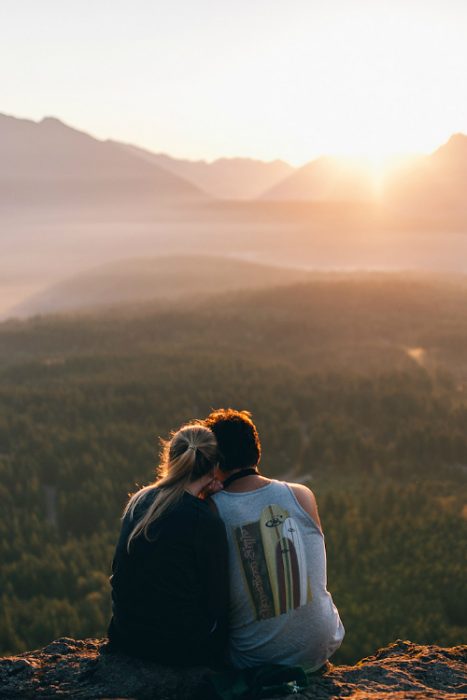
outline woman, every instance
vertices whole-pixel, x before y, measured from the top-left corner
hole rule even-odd
[[[214,470],[218,462],[217,442],[211,430],[198,423],[192,423],[175,432],[163,445],[157,480],[131,497],[123,513],[122,526],[112,565],[112,617],[108,632],[111,651],[120,650],[133,655],[167,664],[188,665],[216,665],[222,661],[226,639],[226,620],[228,612],[228,553],[224,524],[202,499],[205,491],[215,489]]]

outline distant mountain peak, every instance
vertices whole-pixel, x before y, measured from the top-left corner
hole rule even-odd
[[[49,126],[57,126],[69,129],[74,129],[59,119],[53,116],[45,116],[38,122],[36,122],[40,125]]]
[[[135,154],[66,124],[58,118],[48,115],[38,121],[6,116],[0,117],[0,180],[15,183],[14,198],[9,188],[0,193],[0,206],[39,203],[41,207],[72,206],[98,208],[102,211],[114,212],[117,204],[139,216],[143,210],[151,217],[158,203],[173,201],[206,201],[206,196],[199,188],[154,163],[145,162]]]
[[[72,130],[77,130],[70,126],[69,126],[59,119],[53,116],[46,116],[39,120],[14,116],[6,113],[0,112],[0,120],[9,122],[12,124],[20,124],[27,125],[30,127],[39,127],[43,125],[47,126],[48,125],[60,126],[61,127]]]
[[[461,144],[466,145],[467,143],[467,135],[466,135],[461,132],[457,132],[450,137],[447,143],[448,144]]]
[[[448,140],[448,141],[438,148],[432,155],[438,160],[440,159],[454,161],[463,162],[464,166],[467,156],[467,135],[459,132],[452,135]]]
[[[364,170],[360,170],[351,163],[333,156],[324,155],[307,163],[299,168],[272,188],[263,193],[262,199],[269,200],[312,201],[357,202],[372,201],[374,194],[370,177]]]

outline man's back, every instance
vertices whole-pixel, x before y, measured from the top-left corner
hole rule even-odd
[[[344,629],[331,597],[326,588],[326,558],[323,535],[317,524],[300,503],[293,489],[284,482],[265,480],[266,485],[251,491],[222,491],[213,497],[218,511],[226,526],[229,545],[230,569],[230,651],[232,663],[239,668],[255,666],[265,663],[300,664],[310,669],[319,668],[340,645],[344,635]]]

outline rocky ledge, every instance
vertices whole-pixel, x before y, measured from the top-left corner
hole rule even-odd
[[[156,664],[133,659],[123,655],[101,653],[105,640],[90,639],[79,641],[67,638],[61,638],[39,650],[0,659],[0,698],[12,700],[46,699],[50,698],[103,699],[168,700],[198,698],[206,698],[205,683],[211,671],[201,668],[183,670],[163,667]],[[355,700],[456,700],[467,697],[467,645],[448,648],[417,645],[411,642],[399,640],[370,657],[364,659],[354,666],[330,666],[325,673],[314,678],[311,686],[298,696],[310,700],[330,700],[340,698],[351,698]]]

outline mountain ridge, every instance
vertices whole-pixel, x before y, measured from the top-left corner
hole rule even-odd
[[[91,268],[51,286],[27,299],[5,315],[22,317],[43,313],[60,313],[70,311],[83,311],[110,306],[187,299],[200,295],[209,295],[238,290],[250,290],[284,285],[305,280],[308,275],[305,271],[217,256],[185,255],[163,255],[151,257],[123,259]]]
[[[255,199],[264,191],[293,171],[293,167],[281,159],[275,159],[271,161],[263,161],[258,159],[241,157],[221,157],[210,162],[202,159],[194,160],[175,158],[165,153],[155,153],[135,145],[113,142],[144,159],[154,163],[190,181],[211,196],[222,199]]]
[[[339,202],[351,201],[358,202],[371,202],[374,198],[374,190],[370,176],[364,169],[356,167],[336,158],[323,156],[304,165],[274,187],[263,193],[261,199]]]
[[[100,140],[53,117],[46,117],[38,122],[0,114],[0,179],[2,186],[0,193],[0,205],[12,199],[27,202],[35,192],[43,199],[60,202],[65,195],[84,198],[91,193],[93,201],[110,196],[116,193],[126,198],[169,198],[206,200],[207,196],[192,184],[152,163],[147,162],[105,140]]]

